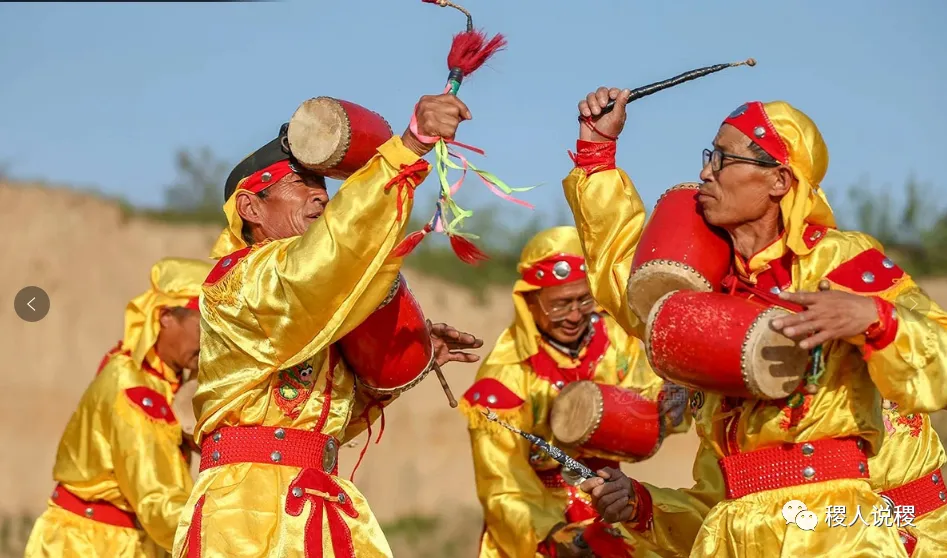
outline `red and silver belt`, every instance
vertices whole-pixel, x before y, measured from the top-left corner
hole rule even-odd
[[[726,484],[727,498],[732,499],[763,491],[840,479],[869,479],[868,463],[861,440],[847,439],[826,439],[803,443],[791,444],[727,456],[718,461]]]
[[[55,487],[51,497],[54,503],[65,510],[94,521],[114,526],[132,529],[140,529],[135,514],[121,510],[111,503],[99,501],[95,502],[86,501],[73,494],[60,484]]]
[[[880,492],[881,497],[892,509],[896,507],[913,506],[913,516],[917,518],[933,511],[947,504],[947,490],[940,469],[899,487]]]
[[[338,475],[338,442],[334,437],[317,432],[279,427],[253,426],[242,427],[224,427],[217,430],[202,441],[200,471],[218,466],[236,463],[261,463],[320,470],[329,475]]]

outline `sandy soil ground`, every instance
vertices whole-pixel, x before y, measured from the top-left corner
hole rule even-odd
[[[22,531],[18,517],[41,513],[52,486],[50,472],[59,436],[102,355],[121,335],[123,305],[147,286],[147,273],[153,261],[165,256],[205,257],[218,231],[207,227],[163,225],[137,219],[125,219],[118,205],[73,191],[0,184],[0,238],[5,238],[0,290],[5,301],[0,307],[0,365],[0,447],[4,447],[0,480],[0,515],[11,519],[0,530],[0,555],[15,551],[20,535],[6,531]],[[387,414],[387,428],[379,445],[372,443],[355,478],[379,517],[408,542],[397,542],[395,548],[413,549],[434,530],[450,531],[451,555],[470,555],[476,542],[478,514],[465,420],[449,406],[437,381],[433,377],[403,397]],[[409,271],[405,274],[429,317],[481,335],[489,347],[513,316],[507,289],[491,292],[484,307],[476,305],[473,298],[451,286]],[[653,459],[626,468],[639,479],[671,487],[690,486],[692,461],[697,441],[693,432],[669,439]],[[12,300],[17,291],[28,284],[42,286],[51,298],[50,314],[39,323],[24,323],[14,314]],[[472,382],[476,367],[453,365],[445,370],[458,398]],[[942,304],[947,304],[947,279],[927,282],[924,288]],[[365,442],[362,437],[357,447],[344,450],[341,470],[348,474]],[[426,522],[428,517],[448,518],[439,527]],[[396,555],[428,555],[420,550],[405,550]]]

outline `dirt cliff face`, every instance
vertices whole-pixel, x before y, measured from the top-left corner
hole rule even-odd
[[[75,191],[0,184],[0,238],[4,238],[0,290],[5,301],[0,307],[2,375],[0,379],[0,437],[4,466],[0,481],[0,515],[41,513],[52,486],[51,470],[60,434],[105,351],[121,337],[124,305],[147,287],[148,269],[162,256],[206,257],[219,230],[210,227],[166,225],[137,218],[126,219],[118,205]],[[386,413],[386,428],[379,444],[371,443],[355,478],[382,522],[405,516],[434,515],[477,507],[466,424],[458,412],[450,408],[437,380],[433,376],[397,401]],[[477,334],[485,339],[484,356],[513,316],[508,289],[491,292],[484,307],[463,291],[410,270],[404,273],[428,317]],[[671,487],[689,486],[696,439],[694,432],[669,439],[653,459],[626,468],[641,480]],[[11,301],[18,290],[27,285],[41,286],[52,300],[48,316],[37,324],[20,321],[14,312]],[[452,364],[444,369],[457,398],[471,385],[477,366]],[[356,447],[344,450],[340,469],[347,477],[366,441],[363,434]],[[947,280],[924,283],[929,293],[942,304],[947,303]],[[373,436],[377,436],[381,424],[374,425]]]

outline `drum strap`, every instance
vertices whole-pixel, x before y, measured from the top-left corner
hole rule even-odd
[[[792,312],[797,313],[804,311],[804,307],[800,305],[787,301],[781,299],[776,295],[749,283],[745,280],[732,273],[723,280],[723,288],[726,293],[736,296],[740,296],[747,299],[757,299],[768,304],[784,308]]]

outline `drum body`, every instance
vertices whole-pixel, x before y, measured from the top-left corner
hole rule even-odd
[[[770,320],[790,314],[780,307],[769,307],[753,301],[720,293],[674,291],[658,300],[649,316],[645,333],[646,352],[653,370],[662,377],[675,383],[696,389],[737,397],[773,400],[789,396],[802,381],[808,364],[808,352],[798,347],[796,343],[770,326]]]
[[[379,394],[398,394],[413,387],[422,380],[434,366],[434,351],[429,327],[418,303],[409,290],[403,277],[400,273],[386,298],[373,314],[339,341],[338,345],[342,356],[364,387]]]
[[[580,447],[585,454],[598,457],[619,457],[627,461],[635,461],[649,458],[659,449],[664,436],[663,421],[660,416],[658,404],[643,397],[635,391],[616,386],[588,381],[579,381],[567,385],[555,399],[550,414],[550,426],[556,439],[567,445]]]
[[[632,262],[632,269],[628,286],[628,298],[632,311],[644,324],[656,300],[674,290],[690,290],[704,292],[717,291],[730,268],[732,260],[731,244],[723,231],[708,225],[704,219],[698,200],[699,186],[695,183],[684,183],[671,188],[662,195],[644,228]]]
[[[171,406],[176,418],[182,429],[182,443],[192,451],[199,453],[200,451],[194,440],[194,432],[197,422],[193,406],[193,399],[196,392],[198,383],[196,376],[196,372],[192,372],[187,380],[182,383],[173,397]]]
[[[364,166],[376,153],[377,148],[389,140],[393,136],[391,127],[382,116],[355,103],[328,97],[318,97],[306,101],[299,106],[290,120],[287,135],[290,152],[299,163],[311,171],[326,177],[343,180]]]

